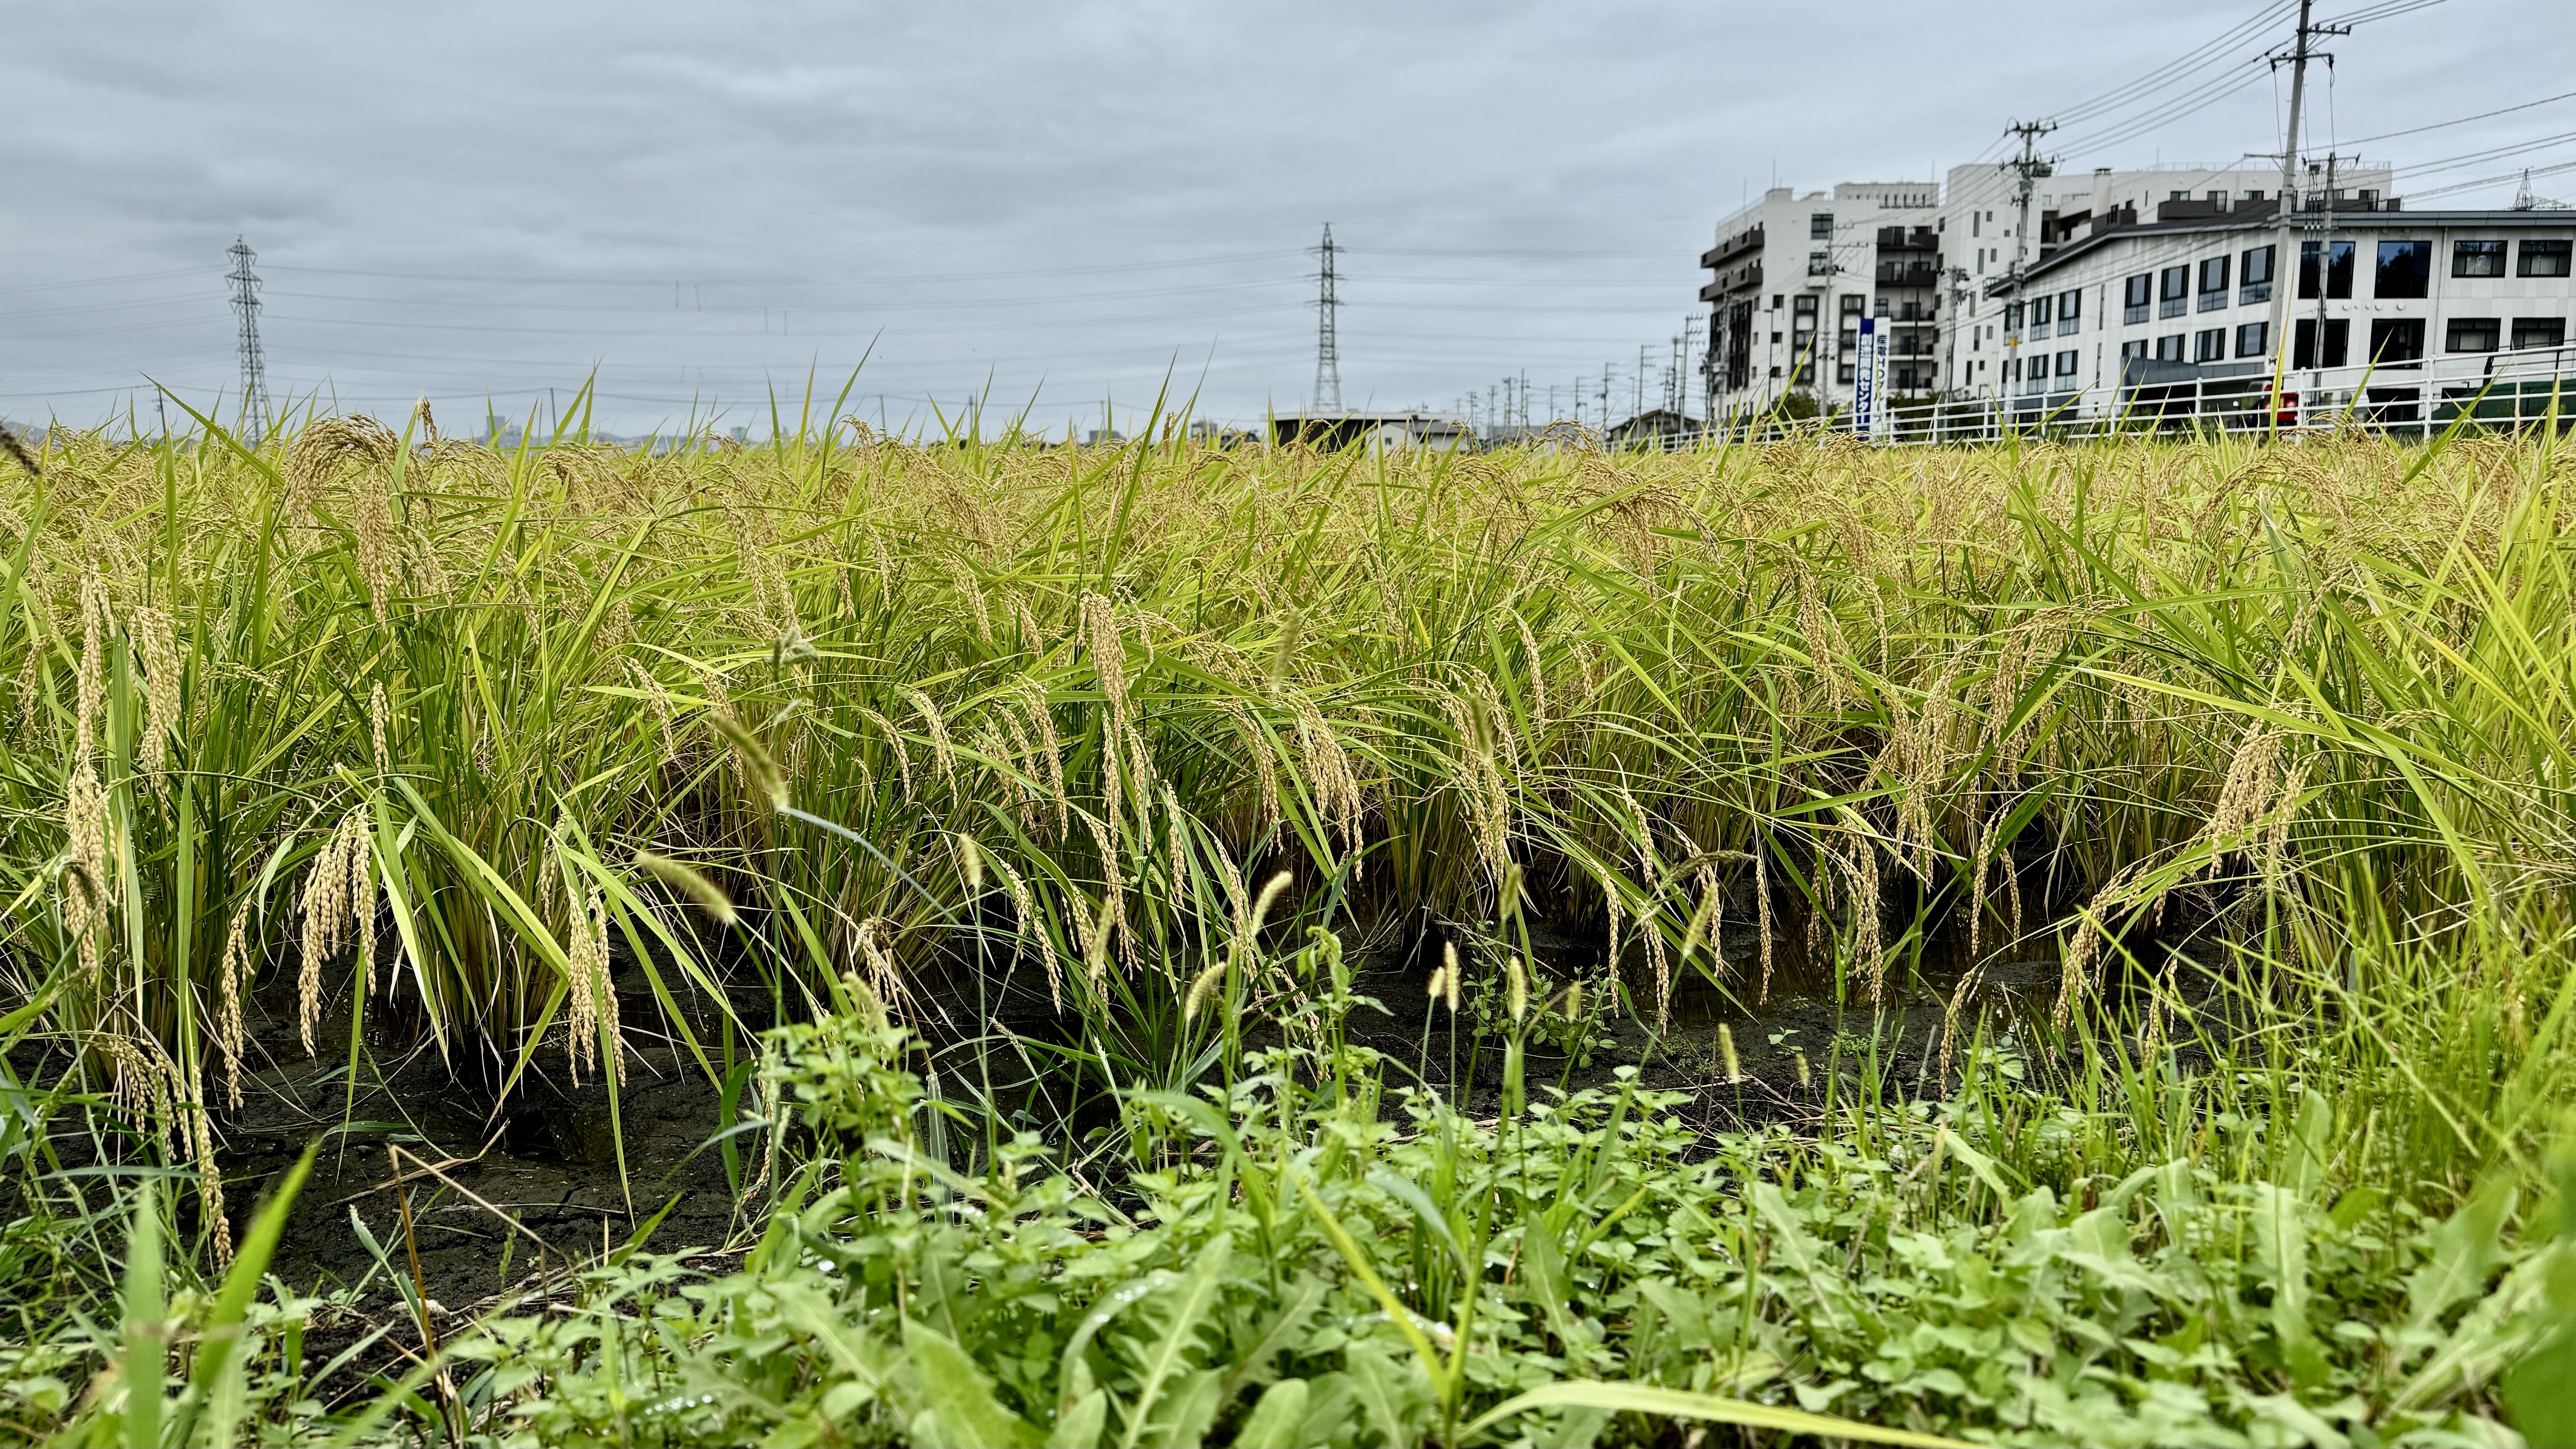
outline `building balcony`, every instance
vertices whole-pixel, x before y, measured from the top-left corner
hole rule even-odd
[[[1718,276],[1699,290],[1699,298],[1703,301],[1714,301],[1736,292],[1759,289],[1764,282],[1764,269],[1759,257],[1720,272]]]
[[[1940,274],[1938,269],[1928,265],[1898,261],[1882,260],[1876,265],[1875,280],[1880,287],[1905,287],[1928,288],[1938,286]]]
[[[1702,268],[1714,270],[1725,266],[1749,252],[1759,251],[1765,243],[1765,226],[1756,225],[1721,241],[1701,255],[1699,264]]]
[[[1883,254],[1894,252],[1933,252],[1938,250],[1939,238],[1932,228],[1892,226],[1878,229],[1876,239],[1877,250]]]

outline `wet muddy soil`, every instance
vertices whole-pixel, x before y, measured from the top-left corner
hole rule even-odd
[[[324,1145],[271,1269],[284,1282],[333,1302],[307,1336],[316,1363],[354,1345],[365,1367],[393,1367],[419,1337],[400,1287],[411,1279],[450,1318],[570,1296],[570,1271],[648,1229],[651,1250],[703,1249],[717,1272],[750,1229],[715,1138],[725,1124],[720,1090],[677,1030],[684,1023],[722,1076],[721,1013],[711,1000],[682,1000],[683,1021],[673,1022],[630,963],[618,963],[619,1011],[630,1047],[622,1087],[567,1070],[559,1031],[504,1100],[496,1090],[507,1063],[445,1061],[435,1049],[359,1051],[353,1078],[346,1005],[322,1024],[320,1056],[307,1058],[294,1030],[291,995],[263,998],[243,1109],[224,1115],[225,1169],[235,1222],[311,1140]],[[1870,1082],[1884,1097],[1939,1096],[1946,1088],[1936,1068],[1960,973],[1891,979],[1874,1006],[1858,991],[1784,967],[1764,991],[1748,970],[1721,983],[1677,979],[1669,1030],[1658,1036],[1622,1012],[1605,1013],[1600,1033],[1580,1055],[1534,1041],[1524,1076],[1529,1093],[1614,1085],[1617,1067],[1636,1065],[1640,1086],[1691,1093],[1687,1115],[1711,1132],[1764,1124],[1815,1125],[1830,1101]],[[1478,1116],[1493,1111],[1502,1088],[1503,1046],[1425,994],[1428,965],[1418,951],[1374,956],[1357,971],[1354,988],[1388,1008],[1354,1013],[1349,1035],[1384,1056],[1391,1086],[1428,1085]],[[2009,1034],[2046,1015],[2059,987],[2057,962],[1988,962],[1957,1006],[1961,1050],[1973,1033]],[[990,995],[957,980],[928,982],[914,1009],[930,1039],[957,1041],[983,1019],[1035,1040],[1051,1033],[1043,996],[1026,990]],[[1759,943],[1731,927],[1719,943],[1727,960],[1752,963]],[[1540,956],[1583,971],[1583,947],[1542,939]],[[732,1006],[747,1027],[767,1019],[767,998],[747,991]],[[1067,1105],[1032,1096],[1032,1126]],[[753,1171],[756,1137],[743,1136],[741,1172]]]

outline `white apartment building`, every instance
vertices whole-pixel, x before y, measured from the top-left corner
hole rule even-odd
[[[2012,329],[2005,328],[2006,310],[2017,304],[2008,283],[2017,265],[2028,269],[2112,226],[2269,213],[2279,188],[2279,167],[2162,165],[2150,168],[2039,175],[2032,182],[2027,235],[2023,232],[2017,168],[2007,161],[1953,167],[1946,178],[1941,214],[1936,222],[1946,275],[1938,387],[1945,396],[1966,397],[2002,392],[2006,371],[2021,376]],[[2344,162],[2329,176],[2320,164],[2302,184],[2307,193],[2332,193],[2337,202],[2372,210],[2387,198],[2392,172],[2387,163]],[[2054,298],[2044,306],[2052,324],[2066,324]]]
[[[1710,418],[1758,412],[1792,391],[1806,394],[1828,409],[1849,404],[1854,384],[1858,319],[1871,314],[1893,322],[1888,386],[1900,396],[1937,387],[1935,369],[1941,272],[1936,221],[1942,188],[1928,182],[1846,183],[1802,195],[1779,187],[1717,224],[1715,245],[1701,256],[1701,266],[1715,274],[1699,294],[1711,308],[1708,350],[1702,364]]]
[[[2274,207],[2242,205],[2223,211],[2166,206],[2157,220],[2106,226],[2025,269],[2017,298],[2005,288],[1983,355],[1995,360],[1993,391],[2035,409],[2102,418],[2233,379],[2246,391],[2268,390],[2284,312],[2291,345],[2284,388],[2328,407],[2357,402],[2394,421],[2440,420],[2444,407],[2525,373],[2544,380],[2568,373],[2570,319],[2576,312],[2576,212],[2548,210],[2406,212],[2390,200],[2358,198],[2293,214],[2291,294],[2275,296],[2283,271]]]

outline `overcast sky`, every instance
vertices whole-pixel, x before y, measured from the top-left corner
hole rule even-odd
[[[1694,302],[1714,223],[1766,186],[1925,178],[1992,151],[2009,120],[2070,110],[2267,15],[2188,78],[2057,135],[2065,168],[2229,161],[2277,146],[2285,90],[2259,58],[2288,35],[2290,6],[2253,0],[2081,0],[2039,7],[1862,0],[1839,4],[1031,4],[378,4],[1,0],[0,416],[92,424],[132,403],[150,426],[153,378],[203,407],[238,381],[223,251],[240,234],[258,251],[272,393],[395,418],[425,393],[451,432],[568,397],[595,374],[601,423],[630,434],[710,415],[766,433],[769,397],[857,381],[848,411],[898,424],[982,395],[1056,429],[1150,406],[1167,381],[1207,414],[1244,421],[1306,405],[1315,374],[1314,241],[1329,220],[1343,257],[1340,381],[1348,405],[1451,407],[1511,374],[1596,418],[1605,363],[1617,415],[1628,411],[1642,343],[1659,367]],[[2576,90],[2566,0],[2449,0],[2365,23],[2339,41],[2310,146],[2429,125]],[[2515,182],[2418,195],[2516,170],[2576,164],[2576,99],[2360,146],[2404,169],[2555,137],[2535,150],[2399,175],[2410,206],[2505,205]],[[2535,192],[2576,197],[2575,169],[2534,177]],[[2382,0],[2320,0],[2321,17],[2393,8]]]

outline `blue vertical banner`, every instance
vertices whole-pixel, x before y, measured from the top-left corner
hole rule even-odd
[[[1852,427],[1857,436],[1872,441],[1882,440],[1887,430],[1886,384],[1887,378],[1888,338],[1887,319],[1865,316],[1858,319],[1858,328]]]

